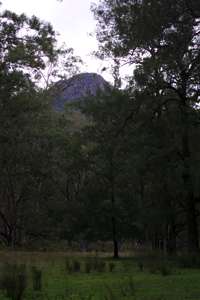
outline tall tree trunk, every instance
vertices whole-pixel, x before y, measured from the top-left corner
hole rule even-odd
[[[170,195],[168,186],[165,182],[164,185],[164,193],[165,191],[167,201],[166,202],[166,211],[170,212],[169,213],[166,220],[166,224],[164,232],[165,242],[165,253],[168,255],[176,254],[177,247],[176,243],[177,235],[176,229],[177,217],[177,210],[175,201],[174,197],[173,197]]]
[[[188,252],[191,253],[195,253],[199,251],[199,245],[198,228],[196,210],[196,206],[193,195],[188,195],[187,204],[186,203],[187,208],[186,209],[187,227],[187,236]]]
[[[183,171],[182,176],[184,185],[185,195],[186,218],[187,230],[187,245],[188,251],[189,253],[193,252],[193,253],[198,251],[199,247],[198,228],[197,222],[196,205],[195,201],[193,185],[191,173],[191,166],[190,168],[191,160],[190,162],[191,157],[189,143],[189,128],[188,111],[186,103],[186,99],[183,103],[182,108],[182,123],[183,127],[182,138],[182,149],[183,167]]]
[[[119,254],[118,243],[116,232],[116,221],[115,217],[112,217],[112,227],[113,243],[113,258],[115,258],[115,259],[119,258]]]
[[[154,227],[153,231],[152,242],[152,250],[159,250],[160,242],[159,235],[156,229]]]
[[[166,252],[169,256],[170,255],[176,254],[176,228],[174,220],[169,224],[168,223],[167,229],[167,233],[166,248]]]
[[[115,186],[113,175],[113,169],[112,171],[113,166],[111,164],[111,175],[112,173],[111,180],[111,198],[112,216],[111,220],[112,222],[112,230],[113,248],[113,258],[117,259],[118,257],[119,259],[119,251],[117,235],[117,224],[115,212],[115,193],[114,184]]]

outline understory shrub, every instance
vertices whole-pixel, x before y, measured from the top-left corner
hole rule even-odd
[[[35,291],[41,291],[42,289],[42,271],[38,269],[35,266],[31,268],[32,277],[33,289]]]
[[[27,273],[26,266],[24,265],[18,265],[14,264],[12,265],[8,264],[4,264],[1,271],[0,283],[0,287],[5,293],[7,297],[13,300],[19,300],[23,299],[23,297],[25,290],[27,286]]]

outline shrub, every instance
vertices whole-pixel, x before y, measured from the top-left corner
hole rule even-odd
[[[113,272],[113,271],[115,268],[115,264],[113,262],[109,262],[108,265],[108,270],[109,272]]]
[[[160,272],[162,276],[168,276],[172,274],[172,270],[169,265],[165,264],[162,264],[160,267]]]
[[[72,271],[72,265],[69,259],[67,258],[65,261],[65,268],[68,273],[71,273]]]
[[[36,267],[32,267],[31,271],[32,275],[33,289],[35,291],[41,291],[42,287],[42,271],[37,269]]]
[[[122,283],[120,287],[121,293],[122,296],[125,297],[135,296],[136,289],[135,288],[135,284],[132,278],[129,278],[128,281]]]
[[[27,277],[26,266],[24,265],[11,265],[7,264],[3,266],[0,282],[0,288],[5,291],[7,297],[13,300],[21,300],[23,296],[25,290],[27,286]]]
[[[198,255],[185,255],[181,256],[177,258],[178,266],[182,268],[200,268],[200,256]]]
[[[138,262],[138,267],[140,271],[143,271],[144,267],[143,262],[139,261],[141,262]]]
[[[81,268],[81,263],[77,260],[73,260],[72,263],[72,271],[75,272],[80,272]]]
[[[95,267],[97,272],[102,272],[106,269],[105,268],[106,265],[104,261],[100,261],[100,260],[96,262],[96,266]]]
[[[150,264],[149,264],[148,268],[150,273],[153,274],[155,274],[159,272],[159,268],[157,264],[152,264],[154,263]]]
[[[153,274],[159,274],[159,273],[164,276],[167,276],[172,274],[172,269],[168,262],[164,261],[157,261],[156,263],[156,260],[153,264],[153,261],[149,266],[149,272]]]
[[[86,273],[90,273],[92,270],[92,266],[93,268],[91,261],[85,261],[84,266],[84,272]]]

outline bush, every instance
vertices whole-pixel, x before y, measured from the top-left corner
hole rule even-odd
[[[162,264],[160,267],[160,272],[162,276],[168,276],[172,274],[172,270],[169,265],[165,264]]]
[[[122,283],[120,287],[121,293],[122,296],[124,297],[128,297],[135,296],[136,289],[135,288],[135,284],[132,278],[129,278],[128,281]]]
[[[92,270],[92,266],[93,268],[91,261],[85,261],[84,266],[84,272],[86,273],[90,273]]]
[[[198,255],[185,255],[181,256],[177,258],[178,266],[181,268],[200,268],[200,256]]]
[[[81,268],[81,263],[77,260],[73,260],[72,263],[72,271],[75,272],[80,272]]]
[[[171,275],[172,273],[172,269],[168,262],[163,261],[159,261],[157,262],[151,262],[150,266],[149,267],[149,272],[153,274],[159,274],[159,273],[164,276]]]
[[[32,267],[31,271],[32,275],[33,289],[35,291],[41,291],[42,287],[42,271],[37,269],[36,267]]]
[[[71,273],[72,271],[72,264],[68,258],[65,260],[65,268],[68,273]]]
[[[4,291],[5,291],[7,297],[13,300],[21,300],[27,286],[27,277],[26,266],[24,265],[11,265],[7,264],[3,266],[2,271],[0,282],[0,288]]]
[[[113,271],[115,268],[115,264],[113,262],[109,262],[108,265],[108,270],[109,272],[113,272]]]
[[[95,270],[98,272],[103,272],[105,269],[106,265],[104,261],[98,260],[97,259],[95,266]]]
[[[153,274],[155,274],[159,272],[159,268],[157,264],[152,263],[150,264],[149,264],[148,268],[150,273]]]
[[[138,262],[138,267],[140,271],[143,271],[144,267],[143,262],[139,261],[141,262]]]
[[[86,273],[90,273],[92,271],[101,272],[105,271],[106,267],[106,263],[100,259],[96,258],[94,259],[85,261],[84,266],[84,272]]]

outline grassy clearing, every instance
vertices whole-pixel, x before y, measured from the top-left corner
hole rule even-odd
[[[196,300],[200,299],[200,270],[194,268],[182,268],[182,260],[187,267],[187,259],[166,261],[161,258],[148,258],[144,257],[136,258],[125,258],[117,261],[104,257],[98,257],[94,254],[89,256],[85,255],[66,255],[66,253],[38,253],[2,252],[0,256],[0,299],[5,300],[9,299],[16,300],[41,300],[45,299],[50,300],[128,300],[191,300]]]

